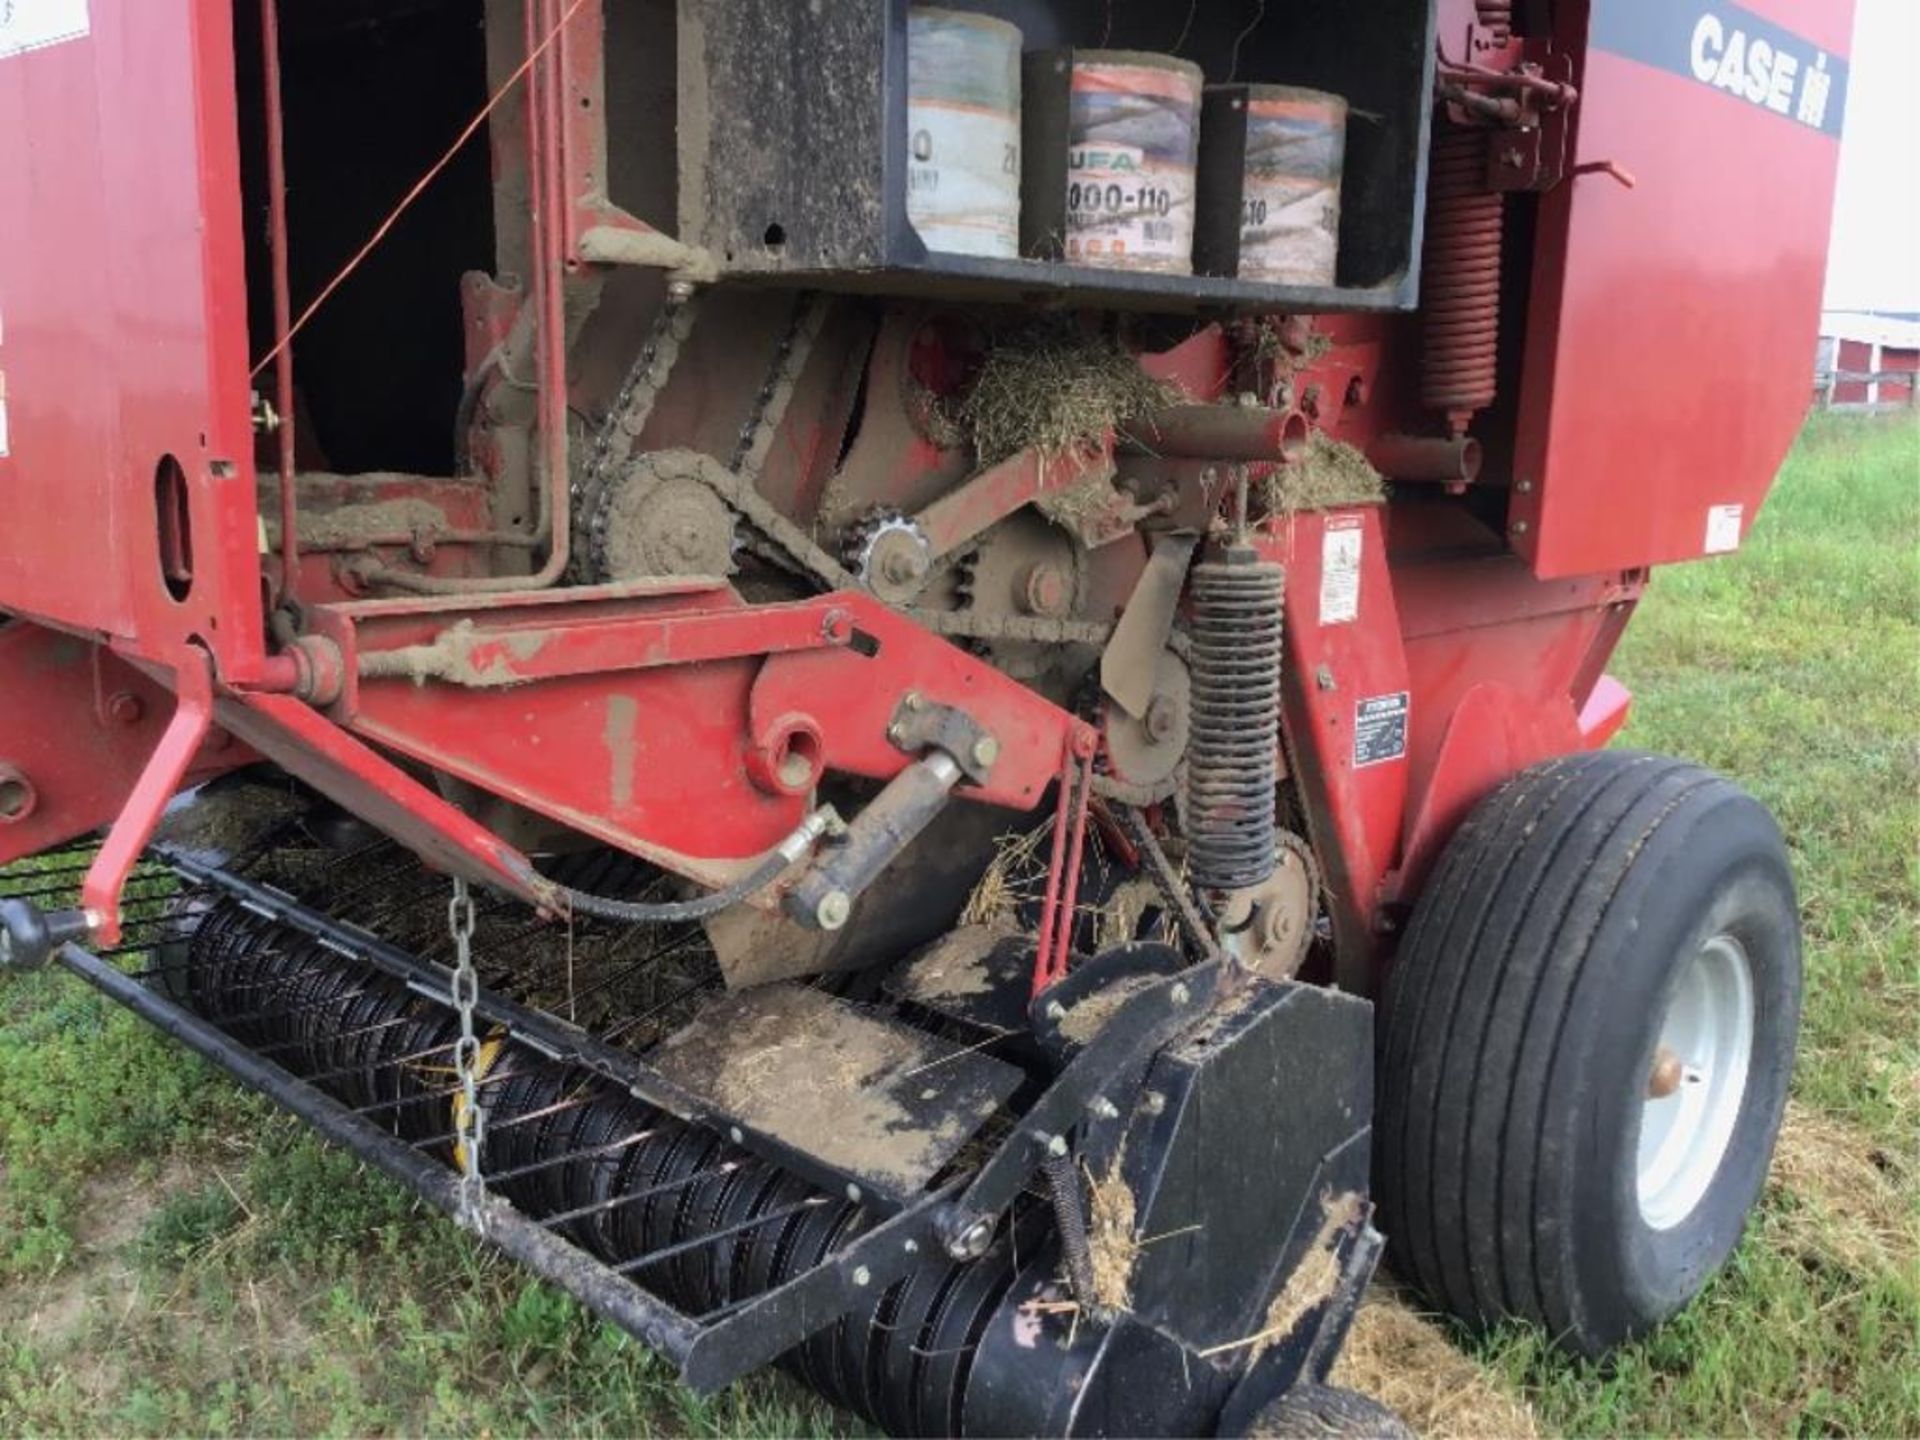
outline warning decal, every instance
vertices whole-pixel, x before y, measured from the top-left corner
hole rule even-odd
[[[1712,506],[1708,513],[1704,549],[1706,554],[1721,554],[1737,550],[1740,544],[1745,507],[1738,504]]]
[[[1410,708],[1410,692],[1399,693],[1363,699],[1356,703],[1354,727],[1354,764],[1357,769],[1403,757],[1407,749]]]
[[[1326,521],[1322,542],[1322,565],[1318,622],[1323,626],[1353,623],[1359,615],[1364,522],[1360,516],[1333,516]]]
[[[5,59],[85,37],[90,31],[89,0],[0,0],[0,61]]]

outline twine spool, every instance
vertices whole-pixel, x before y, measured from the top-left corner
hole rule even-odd
[[[907,200],[909,219],[930,251],[1013,259],[1018,256],[1021,176],[1021,30],[1008,22],[972,13],[918,6],[909,10],[909,156]]]
[[[1341,197],[1348,104],[1341,96],[1299,87],[1263,85],[1245,87],[1246,154],[1242,203],[1239,275],[1241,279],[1298,286],[1331,286],[1336,283]]]
[[[1070,262],[1091,266],[1184,275],[1192,273],[1200,102],[1204,77],[1197,66],[1168,56],[1125,51],[1075,51],[1071,79],[1065,253]]]

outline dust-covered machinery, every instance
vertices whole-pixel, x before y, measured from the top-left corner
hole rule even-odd
[[[1594,1354],[1671,1314],[1727,1257],[1759,1187],[1783,1104],[1799,1005],[1798,924],[1781,837],[1753,800],[1692,766],[1606,749],[1629,703],[1603,669],[1655,566],[1738,548],[1798,422],[1821,287],[1851,12],[1846,0],[1151,0],[813,0],[11,0],[1,19],[0,449],[0,861],[50,854],[7,888],[0,968],[60,963],[411,1186],[713,1388],[775,1360],[892,1434],[1378,1433],[1392,1421],[1325,1382],[1382,1246],[1434,1304],[1475,1325],[1518,1317]]]

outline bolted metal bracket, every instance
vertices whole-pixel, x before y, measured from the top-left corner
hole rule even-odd
[[[999,741],[961,709],[930,701],[917,692],[908,692],[896,709],[887,728],[887,740],[905,753],[917,755],[932,747],[950,756],[969,782],[984,785],[1000,753]]]

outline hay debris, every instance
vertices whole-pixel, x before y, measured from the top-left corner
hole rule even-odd
[[[246,851],[270,831],[307,810],[307,803],[288,786],[261,784],[238,784],[225,788],[208,788],[180,798],[169,806],[155,836],[156,841],[222,863]]]
[[[1130,878],[1118,886],[1096,913],[1094,947],[1096,954],[1136,940],[1150,939],[1171,942],[1176,936],[1177,926],[1157,886],[1150,877],[1142,875]],[[1143,934],[1143,923],[1149,914],[1158,914],[1158,923]],[[1183,884],[1187,876],[1184,856],[1178,871]]]
[[[956,404],[951,398],[937,395],[916,380],[910,380],[911,392],[910,406],[917,411],[923,435],[940,450],[956,450],[967,444],[968,432]]]
[[[1254,1335],[1200,1351],[1205,1356],[1245,1349],[1250,1352],[1247,1364],[1255,1362],[1270,1347],[1288,1338],[1309,1314],[1326,1302],[1338,1289],[1342,1274],[1339,1244],[1343,1233],[1358,1226],[1365,1219],[1366,1203],[1359,1194],[1349,1191],[1336,1195],[1329,1191],[1321,1196],[1321,1223],[1302,1258],[1286,1278]]]
[[[1809,1264],[1831,1264],[1856,1273],[1898,1274],[1920,1272],[1920,1215],[1901,1197],[1913,1180],[1908,1161],[1875,1146],[1869,1137],[1842,1122],[1790,1100],[1768,1177],[1769,1204],[1765,1222],[1768,1240]]]
[[[1270,514],[1285,514],[1359,504],[1383,503],[1386,493],[1383,478],[1358,449],[1316,430],[1310,439],[1307,455],[1297,464],[1279,467],[1268,478],[1266,502]]]
[[[1124,1143],[1102,1177],[1085,1172],[1089,1187],[1088,1229],[1093,1275],[1093,1309],[1106,1314],[1116,1314],[1130,1308],[1133,1273],[1142,1247],[1138,1235],[1135,1196],[1122,1175],[1125,1152]]]
[[[990,350],[972,389],[958,409],[958,418],[973,440],[981,465],[989,466],[1032,447],[1050,455],[1062,454],[1181,399],[1176,387],[1146,375],[1135,357],[1116,343],[1052,325],[1010,337]]]
[[[1039,853],[1041,844],[1050,838],[1049,827],[1041,826],[1028,831],[1003,834],[996,842],[995,855],[970,895],[958,923],[962,926],[1004,925],[1014,918],[1020,905],[1037,898],[1036,879],[1043,885],[1047,866]]]
[[[1129,1001],[1167,977],[1157,974],[1137,974],[1114,979],[1103,988],[1077,1002],[1058,1023],[1059,1035],[1076,1045],[1083,1046],[1091,1043]]]
[[[1376,1281],[1359,1311],[1345,1347],[1330,1377],[1333,1384],[1362,1391],[1390,1407],[1422,1440],[1534,1440],[1542,1433],[1531,1407],[1452,1343],[1445,1330],[1416,1310],[1402,1292],[1386,1281]]]
[[[1334,347],[1331,337],[1319,331],[1308,331],[1303,349],[1297,350],[1288,344],[1285,338],[1286,320],[1265,316],[1259,322],[1253,339],[1252,358],[1258,363],[1275,365],[1280,378],[1285,379],[1316,362]]]

